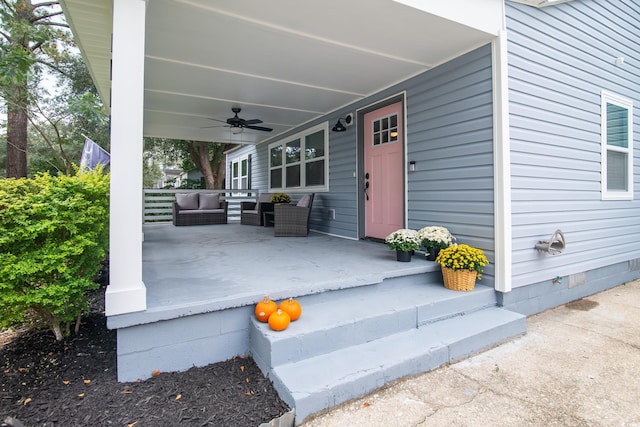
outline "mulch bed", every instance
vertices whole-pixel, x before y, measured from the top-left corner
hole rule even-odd
[[[289,410],[252,359],[242,357],[179,373],[162,373],[148,380],[130,383],[117,383],[116,366],[116,332],[106,329],[106,318],[102,313],[104,301],[104,287],[92,295],[92,312],[84,316],[79,333],[57,343],[49,330],[29,330],[20,332],[7,343],[0,345],[0,426],[77,426],[123,426],[127,427],[166,426],[213,426],[256,427],[282,415]]]

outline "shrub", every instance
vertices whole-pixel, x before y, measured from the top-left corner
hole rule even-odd
[[[109,175],[103,174],[101,167],[93,171],[80,173],[73,176],[41,174],[32,179],[0,179],[0,327],[21,322],[28,316],[44,322],[54,333],[58,341],[69,334],[70,326],[78,318],[87,307],[86,291],[98,286],[93,280],[100,268],[100,263],[105,257],[108,246]]]

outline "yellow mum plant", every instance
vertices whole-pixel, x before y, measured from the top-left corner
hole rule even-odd
[[[435,261],[441,265],[441,266],[455,270],[466,270],[478,272],[478,279],[480,279],[485,266],[490,263],[484,253],[481,249],[475,248],[465,244],[455,244],[440,251]]]

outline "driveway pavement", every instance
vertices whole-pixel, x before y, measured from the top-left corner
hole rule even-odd
[[[640,426],[640,280],[529,317],[527,335],[463,361],[409,379],[401,380],[362,398],[345,404],[305,423],[303,427],[353,427],[400,426],[404,427],[455,426]]]

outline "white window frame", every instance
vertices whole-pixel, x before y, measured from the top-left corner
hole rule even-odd
[[[231,189],[236,190],[246,190],[248,186],[249,178],[249,172],[248,155],[244,155],[235,159],[231,161],[231,169],[230,173],[231,177]],[[242,163],[246,161],[246,174],[242,176]],[[238,177],[234,177],[234,169],[232,168],[237,164],[238,170]],[[243,177],[246,181],[247,185],[242,185]],[[237,180],[238,186],[233,188]]]
[[[601,91],[601,168],[602,200],[633,200],[633,157],[634,153],[633,148],[633,103],[631,100],[610,92]],[[627,126],[628,132],[628,138],[627,147],[621,147],[608,144],[607,135],[607,104],[611,104],[627,110],[628,122]],[[615,190],[608,189],[608,179],[607,177],[608,165],[607,155],[609,151],[613,151],[626,154],[627,158],[627,191]]]
[[[329,191],[329,123],[325,122],[268,145],[267,152],[268,176],[268,188],[270,192],[300,192],[304,191],[325,192]],[[318,186],[310,186],[302,185],[298,187],[286,187],[286,144],[300,139],[300,183],[306,183],[306,167],[305,149],[306,137],[321,130],[324,131],[324,185]],[[282,159],[281,166],[275,167],[271,167],[270,155],[272,148],[282,145]],[[278,188],[272,188],[271,183],[271,170],[282,168],[282,180],[283,186]],[[315,158],[315,162],[320,158]]]

